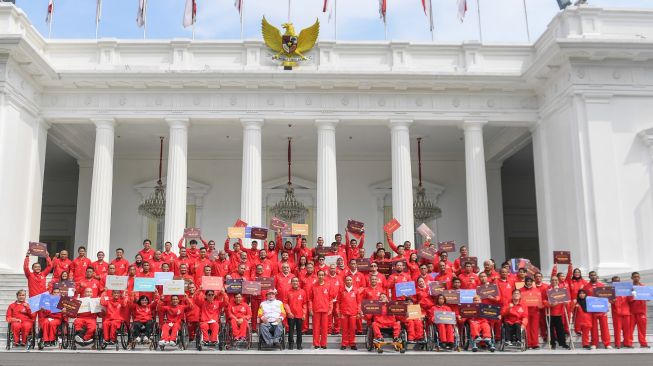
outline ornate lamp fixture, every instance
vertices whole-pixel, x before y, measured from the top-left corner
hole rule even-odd
[[[163,219],[165,215],[166,200],[165,197],[166,196],[165,189],[161,179],[162,173],[162,165],[163,143],[164,137],[160,137],[160,151],[159,172],[159,176],[155,190],[149,197],[145,198],[139,206],[138,209],[139,214],[153,219],[158,221]]]
[[[427,198],[425,190],[422,184],[422,175],[421,152],[421,138],[418,138],[418,161],[419,183],[413,205],[414,217],[417,221],[426,222],[432,219],[441,217],[442,213],[441,209],[438,207]]]
[[[291,182],[291,142],[292,138],[288,137],[288,182],[285,191],[285,197],[273,206],[271,210],[274,215],[290,223],[299,221],[304,218],[308,211],[301,202],[296,199],[294,193],[294,189]]]

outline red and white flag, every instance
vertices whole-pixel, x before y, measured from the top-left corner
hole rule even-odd
[[[242,15],[243,5],[243,1],[245,0],[235,0],[234,6],[235,6],[238,12]]]
[[[387,1],[388,0],[379,0],[379,14],[384,23],[386,22]]]
[[[46,23],[48,23],[49,24],[52,20],[52,18],[54,10],[54,0],[49,0],[48,6],[47,8]]]
[[[430,24],[430,31],[432,32],[434,29],[434,20],[432,8],[432,0],[422,0],[423,9],[425,13],[429,18]]]
[[[137,15],[137,24],[140,28],[141,27],[145,26],[146,22],[147,2],[147,0],[139,0],[139,3]]]
[[[461,22],[463,22],[465,15],[468,9],[467,6],[467,1],[465,0],[458,0],[458,17]]]
[[[195,0],[186,0],[185,10],[184,15],[183,22],[183,26],[186,27],[190,26],[195,24],[196,20],[197,5]]]

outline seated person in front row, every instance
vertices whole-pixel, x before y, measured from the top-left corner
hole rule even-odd
[[[263,340],[268,347],[277,347],[282,337],[283,326],[282,322],[286,315],[285,309],[283,303],[276,299],[276,290],[269,290],[266,295],[266,301],[263,301],[260,306],[258,312],[258,316],[261,322],[259,331]]]
[[[373,319],[372,326],[373,331],[374,335],[374,343],[380,343],[385,342],[381,332],[381,328],[392,328],[393,332],[393,342],[399,342],[399,339],[401,328],[400,322],[396,318],[394,315],[388,315],[387,307],[388,299],[387,295],[383,293],[379,296],[379,300],[382,302],[381,311],[381,315],[375,315]]]

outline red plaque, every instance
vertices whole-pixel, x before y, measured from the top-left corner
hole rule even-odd
[[[384,225],[384,230],[386,234],[390,235],[394,232],[401,226],[399,222],[394,217],[393,219]]]

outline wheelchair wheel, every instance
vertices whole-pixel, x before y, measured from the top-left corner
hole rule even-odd
[[[365,340],[366,347],[368,351],[372,351],[374,349],[373,338],[373,332],[371,326],[368,326]]]
[[[94,343],[93,347],[97,350],[106,348],[106,344],[104,341],[103,336],[103,332],[101,327],[97,327],[96,330],[94,337]]]
[[[453,351],[459,352],[463,349],[462,348],[460,333],[458,327],[459,326],[454,326],[454,346]]]
[[[185,350],[187,349],[187,346],[189,342],[188,335],[188,329],[187,324],[186,322],[182,322],[178,334],[178,345],[180,349]]]
[[[470,347],[472,341],[471,338],[470,327],[468,323],[465,323],[462,329],[463,331],[461,335],[461,343],[463,350],[468,351]]]
[[[407,331],[404,329],[402,329],[400,335],[401,342],[401,346],[400,353],[405,353],[407,348],[408,343],[407,336]]]
[[[279,343],[280,350],[283,351],[286,347],[286,335],[285,328],[282,323],[281,325],[281,329],[282,329],[280,342]]]
[[[69,329],[67,325],[67,323],[63,322],[59,327],[57,336],[58,346],[59,344],[59,349],[67,349],[69,346],[69,342],[70,338],[69,333]]]
[[[498,347],[499,351],[503,352],[505,350],[506,340],[505,342],[507,331],[504,323],[501,326],[501,339],[499,345],[498,343]]]
[[[229,336],[230,333],[228,327],[228,323],[223,323],[223,326],[220,327],[220,331],[218,335],[219,349],[222,350],[224,349],[227,350],[231,348],[231,343],[232,341]]]
[[[43,333],[41,329],[38,334],[37,346],[38,350],[43,350],[44,348]]]
[[[148,348],[151,350],[156,350],[158,346],[158,343],[160,339],[160,331],[158,325],[155,321],[152,327],[152,333],[149,338],[150,339],[150,343]]]
[[[527,349],[527,341],[528,341],[526,332],[524,328],[521,328],[520,331],[521,340],[520,349],[521,352],[525,352]]]
[[[426,351],[432,352],[434,350],[434,346],[433,329],[434,325],[430,323],[427,323],[425,327],[425,340],[426,342],[425,347]]]
[[[130,343],[130,333],[126,323],[122,322],[120,327],[117,332],[117,335],[116,350],[119,350],[119,345],[125,351],[128,347]]]

